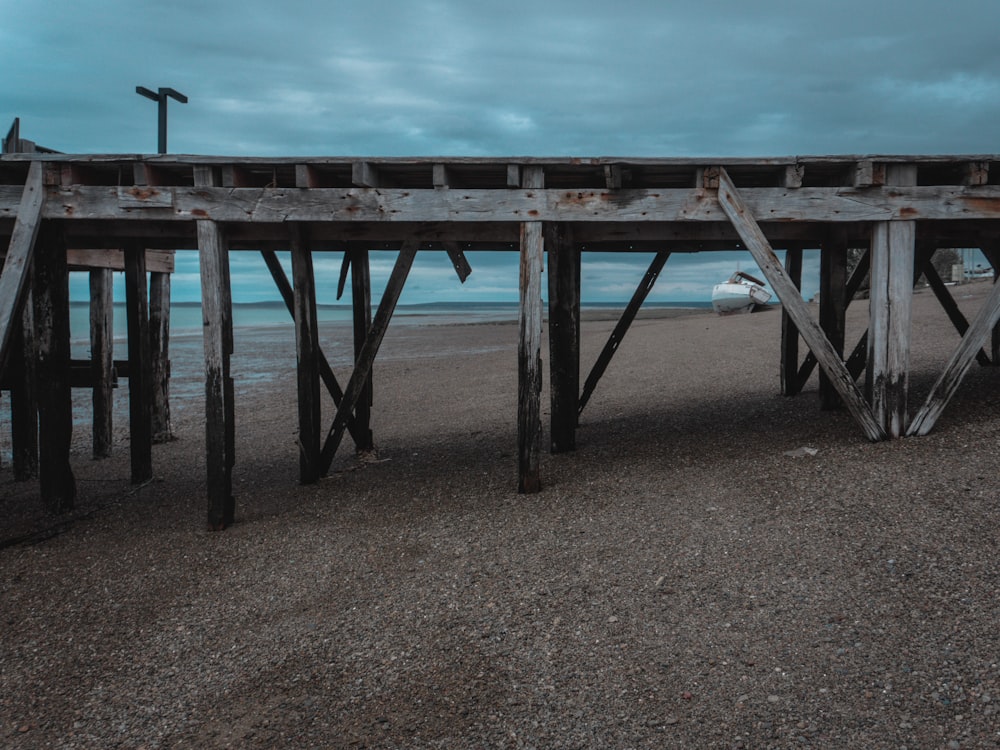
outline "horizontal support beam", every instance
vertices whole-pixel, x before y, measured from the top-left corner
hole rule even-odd
[[[207,220],[236,223],[331,222],[343,223],[560,221],[565,222],[718,222],[727,220],[714,191],[702,188],[678,189],[567,190],[563,189],[450,190],[381,188],[262,188],[164,187],[154,190],[148,208],[134,195],[123,205],[116,187],[73,186],[48,188],[44,219],[176,221]],[[856,188],[743,188],[740,192],[753,215],[767,222],[853,222],[907,220],[951,220],[1000,219],[1000,186],[899,186]],[[0,219],[15,217],[22,189],[0,185]]]

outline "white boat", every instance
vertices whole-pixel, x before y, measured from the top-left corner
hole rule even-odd
[[[766,304],[770,299],[771,295],[764,287],[765,282],[741,271],[736,271],[728,281],[714,285],[711,299],[714,310],[721,315],[752,312],[757,306]]]

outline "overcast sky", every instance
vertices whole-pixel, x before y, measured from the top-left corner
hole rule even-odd
[[[879,0],[642,2],[421,0],[238,0],[44,0],[0,0],[0,127],[20,116],[23,137],[65,152],[147,153],[156,151],[156,105],[134,93],[136,85],[173,87],[190,97],[189,104],[170,103],[170,152],[225,155],[762,156],[881,153],[997,153],[1000,116],[1000,1],[982,0],[883,2]]]

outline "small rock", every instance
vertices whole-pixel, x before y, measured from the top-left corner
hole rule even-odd
[[[767,702],[774,704],[780,702],[780,698],[778,695],[772,694],[767,696]]]
[[[679,723],[679,719],[673,715],[668,715],[664,721],[665,725],[675,725]]]
[[[610,616],[607,621],[609,623],[617,623],[620,619],[616,616]]]

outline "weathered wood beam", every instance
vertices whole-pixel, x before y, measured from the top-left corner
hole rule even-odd
[[[993,269],[993,283],[996,284],[1000,278],[1000,238],[996,238],[981,241],[981,250]],[[991,338],[990,357],[991,361],[994,366],[1000,366],[1000,324],[993,328]]]
[[[150,365],[152,400],[151,407],[151,421],[152,439],[154,443],[165,443],[174,439],[171,419],[169,395],[170,376],[169,357],[171,279],[169,273],[151,272],[149,276],[149,299]]]
[[[580,387],[580,288],[581,256],[579,248],[573,241],[571,226],[550,222],[544,226],[544,243],[548,264],[548,321],[550,392],[550,449],[553,454],[576,449],[575,437],[578,420],[578,410]]]
[[[782,395],[793,396],[798,394],[805,382],[798,379],[798,370],[799,332],[787,310],[782,307],[781,316],[781,341],[780,384]],[[803,251],[801,247],[787,247],[785,253],[785,271],[797,290],[801,289]]]
[[[871,394],[872,412],[889,437],[900,437],[906,432],[912,297],[914,279],[916,223],[909,221],[877,222],[872,228],[869,338],[867,387]],[[885,179],[892,185],[915,185],[917,177],[916,165],[890,165]]]
[[[131,480],[135,485],[144,482],[153,477],[152,460],[152,376],[147,279],[144,249],[138,245],[125,249],[126,307],[128,338],[130,438]]]
[[[369,188],[379,188],[381,185],[381,177],[378,167],[374,164],[370,162],[354,162],[352,165],[352,183],[358,187]]]
[[[321,474],[325,475],[328,471],[345,432],[349,417],[364,392],[368,377],[417,252],[419,245],[416,241],[405,243],[400,251],[361,352],[356,358],[355,366],[321,452],[320,463]]]
[[[977,352],[981,349],[994,326],[1000,321],[1000,284],[994,284],[988,296],[967,330],[955,351],[908,428],[907,435],[925,435],[930,432],[956,391],[969,368]]]
[[[232,524],[235,514],[235,500],[232,493],[232,469],[234,465],[234,389],[230,371],[230,361],[233,350],[232,309],[228,251],[221,227],[215,221],[203,220],[197,223],[197,229],[201,282],[206,388],[205,408],[206,416],[207,523],[210,530],[221,530]],[[200,167],[195,170],[196,185],[212,185],[215,178],[210,167]]]
[[[356,249],[350,252],[351,264],[353,337],[355,363],[362,355],[372,323],[371,302],[371,277],[368,251]],[[373,434],[371,427],[371,417],[374,398],[373,373],[374,361],[370,367],[354,408],[354,418],[356,422],[359,439],[356,443],[357,451],[371,451],[375,448]]]
[[[472,269],[465,255],[457,242],[446,242],[442,243],[449,257],[461,283],[464,283],[472,271]]]
[[[963,164],[963,185],[972,186],[980,186],[988,184],[989,177],[990,161],[974,161]]]
[[[4,371],[14,329],[21,323],[20,314],[27,288],[34,246],[39,229],[45,198],[43,186],[43,171],[41,162],[32,162],[22,192],[14,225],[0,279],[0,374]]]
[[[320,383],[318,364],[319,340],[315,282],[311,250],[301,224],[291,224],[290,229],[290,245],[294,291],[293,295],[296,345],[298,410],[300,461],[300,483],[305,484],[315,483],[321,476],[319,464],[321,420]]]
[[[723,222],[727,219],[710,188],[621,189],[616,191],[585,189],[489,189],[319,188],[307,190],[283,187],[270,188],[166,187],[157,189],[169,194],[147,207],[141,195],[121,204],[116,187],[70,185],[51,188],[42,213],[43,219],[150,221],[188,221],[206,218],[221,222],[246,223],[281,223],[288,221],[397,223],[402,222],[518,222],[528,220],[582,222]],[[995,220],[1000,218],[1000,185],[975,186],[924,186],[761,188],[741,188],[741,196],[754,215],[778,222],[810,221],[844,223],[904,220]],[[14,216],[17,201],[11,190],[0,187],[0,218]]]
[[[68,249],[67,254],[67,262],[71,271],[76,270],[89,270],[97,268],[105,268],[118,271],[125,271],[124,252],[119,249]],[[168,250],[146,249],[146,267],[148,272],[169,274],[174,272],[175,268],[174,250]]]
[[[788,277],[754,218],[748,206],[737,191],[725,169],[721,169],[718,196],[719,203],[740,235],[782,303],[792,317],[806,343],[815,354],[820,365],[827,373],[848,409],[870,440],[881,440],[886,438],[885,432],[872,413],[843,363],[819,326],[812,318],[806,304],[802,299],[792,280]]]
[[[42,230],[35,255],[35,273],[33,294],[35,330],[37,353],[39,449],[39,477],[41,497],[46,508],[53,513],[62,513],[73,509],[77,490],[70,459],[73,426],[71,393],[68,375],[70,351],[68,270],[65,261],[65,248],[58,229],[47,228]]]
[[[542,384],[541,342],[542,336],[542,309],[541,278],[544,260],[543,224],[538,221],[521,222],[521,238],[519,274],[518,407],[518,492],[528,494],[541,491],[540,469],[541,435],[540,407]],[[544,188],[544,172],[541,166],[527,166],[522,171],[522,187],[530,190]]]
[[[20,320],[21,324],[17,329],[13,342],[8,373],[12,376],[11,401],[12,468],[15,481],[23,482],[37,477],[39,458],[37,348],[33,296],[34,277],[33,269],[29,268],[29,278]]]
[[[596,387],[618,349],[644,301],[652,289],[671,253],[667,251],[661,251],[655,255],[593,366],[585,381],[578,405],[578,414],[582,414]]]
[[[113,332],[113,272],[108,269],[94,269],[89,273],[90,312],[91,376],[93,380],[92,400],[93,412],[92,439],[92,454],[94,459],[103,459],[111,456],[113,443],[113,389],[114,385],[113,370],[114,363],[113,354],[114,337]]]

